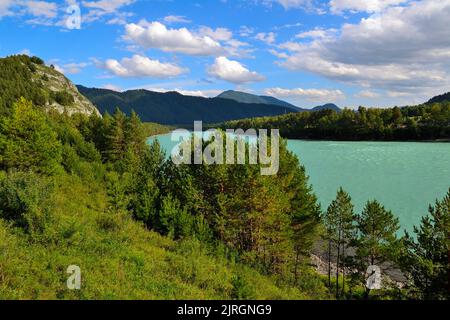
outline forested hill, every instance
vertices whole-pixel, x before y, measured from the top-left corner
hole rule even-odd
[[[289,108],[296,112],[301,110],[306,111],[305,109],[301,109],[289,103],[275,98],[270,96],[259,96],[251,94],[245,92],[241,92],[232,90],[229,90],[224,92],[217,96],[217,98],[229,99],[232,100],[243,103],[247,103],[268,104],[277,105]]]
[[[216,98],[207,98],[191,96],[185,96],[175,92],[162,93],[145,90],[132,90],[124,92],[118,92],[105,89],[87,88],[83,86],[78,86],[79,91],[94,103],[102,113],[108,112],[112,114],[117,106],[128,115],[133,109],[140,117],[144,122],[155,122],[170,125],[192,125],[194,121],[201,120],[206,123],[217,123],[225,121],[247,118],[266,116],[274,116],[294,112],[292,108],[282,106],[266,104],[242,103],[228,99]]]
[[[89,100],[79,93],[75,85],[61,73],[56,70],[54,66],[47,66],[41,58],[24,55],[17,55],[4,58],[0,58],[0,114],[8,114],[12,105],[21,97],[23,97],[33,102],[37,106],[47,109],[55,109],[61,112],[65,111],[70,114],[77,113],[81,113],[89,115],[93,113],[98,114],[100,113]]]
[[[433,103],[438,103],[447,101],[450,102],[450,92],[447,92],[447,93],[440,95],[434,97],[427,102],[428,104]]]
[[[344,109],[341,113],[328,109],[315,112],[310,112],[295,113],[273,117],[254,118],[228,122],[220,126],[224,128],[241,128],[245,129],[252,128],[279,129],[281,135],[287,138],[298,139],[351,140],[450,140],[450,101],[445,101],[401,108],[397,107],[384,109],[361,107],[357,110]]]

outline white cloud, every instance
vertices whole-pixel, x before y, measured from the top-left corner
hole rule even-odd
[[[225,28],[219,28],[215,29],[215,30],[211,28],[206,26],[202,26],[199,31],[199,35],[202,36],[206,36],[211,38],[217,41],[227,41],[232,39],[233,35],[233,33],[229,30]]]
[[[213,77],[233,83],[237,84],[241,84],[253,82],[263,81],[265,78],[256,72],[251,71],[237,61],[230,60],[223,56],[215,59],[215,63],[208,68],[208,73]]]
[[[371,99],[378,98],[380,95],[378,93],[368,90],[363,90],[361,91],[355,95],[355,97],[360,98],[367,98]]]
[[[114,16],[110,19],[108,21],[109,24],[126,24],[126,17],[133,15],[128,12],[122,12],[121,9],[126,6],[133,4],[136,0],[100,0],[98,1],[82,1],[82,5],[89,10],[88,13],[83,15],[83,22],[86,23],[92,22],[100,19],[106,16]]]
[[[274,96],[280,98],[302,98],[311,101],[322,101],[327,102],[339,100],[345,98],[344,93],[340,90],[316,89],[310,89],[296,88],[292,89],[276,88],[269,88],[264,91],[266,95]]]
[[[98,1],[84,1],[82,2],[83,6],[87,8],[96,9],[102,11],[106,13],[111,13],[115,12],[120,8],[131,4],[136,1],[134,0],[102,0]]]
[[[337,30],[335,29],[325,29],[318,27],[315,28],[315,29],[302,32],[296,35],[295,37],[299,39],[311,38],[312,39],[319,39],[328,38],[334,36]]]
[[[279,64],[290,70],[297,71],[308,71],[331,79],[358,85],[368,88],[422,94],[442,91],[450,85],[450,29],[448,25],[448,17],[450,13],[450,0],[435,1],[431,0],[424,0],[420,2],[413,2],[406,6],[390,7],[381,12],[362,19],[359,23],[345,25],[333,35],[324,38],[318,37],[309,43],[295,42],[288,42],[280,45],[278,49],[289,51],[288,56]]]
[[[77,63],[73,62],[63,63],[58,59],[53,59],[47,62],[51,64],[52,64],[58,72],[62,73],[66,75],[73,74],[77,74],[81,72],[83,68],[85,68],[93,64],[91,63],[93,62],[83,62]]]
[[[120,61],[113,59],[109,59],[104,63],[104,67],[116,76],[123,77],[139,77],[166,78],[174,77],[187,72],[187,70],[171,63],[163,63],[157,60],[153,60],[147,57],[139,55],[135,55],[130,58],[124,58]]]
[[[276,34],[272,32],[267,33],[261,32],[262,33],[258,33],[255,37],[255,39],[265,42],[265,43],[270,45],[274,43],[276,39]]]
[[[222,53],[223,49],[219,42],[208,36],[201,36],[190,31],[186,28],[174,29],[169,29],[163,24],[159,22],[151,22],[141,21],[141,23],[137,24],[132,23],[125,26],[126,32],[125,38],[147,49],[152,48],[157,48],[167,52],[174,52],[201,56],[216,55]]]
[[[191,23],[191,21],[184,16],[170,15],[163,18],[163,21],[168,24],[183,23]]]
[[[57,7],[56,3],[43,1],[26,1],[22,3],[25,5],[25,6],[28,13],[34,16],[50,18],[53,18],[57,16]]]
[[[12,14],[12,12],[10,10],[12,6],[13,6],[15,1],[13,0],[0,0],[0,18],[3,16],[7,16]]]
[[[0,0],[0,17],[10,15],[31,15],[29,16],[44,18],[49,19],[57,17],[57,4],[53,2],[42,1],[38,1],[12,0]],[[11,10],[14,6],[16,8],[15,13]]]
[[[336,13],[341,13],[345,11],[362,12],[368,12],[370,13],[379,12],[391,6],[397,5],[408,2],[410,0],[330,0],[330,8],[331,12]]]

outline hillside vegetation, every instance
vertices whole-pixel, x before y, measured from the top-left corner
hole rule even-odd
[[[52,66],[46,66],[43,60],[37,57],[30,57],[26,55],[17,55],[0,59],[0,114],[4,114],[10,109],[11,105],[21,97],[25,97],[36,105],[48,109],[55,109],[60,112],[92,114],[93,113],[99,114],[98,111],[89,100],[79,93],[77,89],[64,75],[59,72]]]
[[[430,208],[430,214],[415,231],[416,236],[397,237],[399,227],[394,215],[376,201],[369,201],[361,214],[354,214],[350,196],[341,189],[327,211],[322,214],[303,167],[283,142],[280,148],[280,170],[275,176],[261,176],[261,165],[176,165],[165,157],[158,144],[146,145],[146,129],[134,112],[128,117],[119,110],[103,117],[44,111],[22,97],[0,119],[0,299],[326,299],[331,297],[355,299],[372,297],[376,299],[409,298],[448,299],[448,239],[450,227],[450,194]],[[409,281],[403,291],[389,284],[374,293],[364,289],[366,266],[388,260],[402,268]],[[326,278],[317,274],[310,262],[311,246],[320,236],[341,254],[335,262],[338,268],[335,276]],[[67,268],[72,265],[80,266],[82,273],[82,289],[71,291],[66,288]],[[356,248],[354,255],[348,255],[348,247]],[[203,147],[207,147],[214,141],[204,141]]]
[[[306,250],[311,245],[306,239],[313,237],[318,215],[315,198],[307,186],[303,171],[286,152],[286,161],[292,162],[277,179],[281,188],[293,189],[282,197],[270,180],[259,176],[259,166],[239,167],[178,167],[167,161],[156,143],[149,148],[145,143],[147,129],[133,112],[129,118],[117,110],[112,116],[106,113],[104,117],[61,114],[55,111],[46,112],[22,98],[11,107],[6,116],[0,116],[0,299],[273,299],[299,299],[328,297],[324,284],[307,263],[308,257],[301,254],[302,259],[292,260],[295,250]],[[66,288],[67,267],[75,264],[82,269],[82,290],[72,292]],[[294,245],[289,212],[298,220],[315,222],[297,235],[305,240]],[[301,207],[292,206],[299,196],[309,200]],[[304,274],[300,279],[293,279],[293,266]],[[258,201],[265,198],[264,208]],[[289,186],[295,181],[296,188]]]

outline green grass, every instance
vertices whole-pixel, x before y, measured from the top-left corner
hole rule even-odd
[[[209,255],[200,243],[194,240],[173,241],[156,233],[149,231],[130,217],[129,213],[115,212],[108,207],[106,192],[100,185],[92,181],[88,183],[75,176],[62,175],[57,177],[55,190],[50,200],[52,204],[51,217],[41,238],[32,236],[10,222],[0,218],[0,299],[230,299],[234,298],[263,299],[305,299],[310,298],[295,288],[279,287],[274,279],[264,276],[246,266],[234,263],[222,257]],[[79,265],[82,273],[82,288],[78,291],[68,290],[66,286],[68,276],[66,272],[68,265]]]

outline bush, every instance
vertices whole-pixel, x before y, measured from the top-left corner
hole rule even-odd
[[[44,234],[49,223],[53,220],[51,212],[50,198],[53,190],[51,183],[40,177],[35,174],[29,173],[10,173],[0,179],[0,202],[2,205],[0,211],[0,218],[11,221],[16,225],[22,228],[28,233],[33,236],[39,236]]]
[[[34,56],[29,59],[34,63],[39,65],[43,65],[44,63],[44,61],[40,58],[36,56]]]
[[[68,106],[74,103],[74,97],[66,91],[59,91],[52,93],[52,95],[53,99],[59,104],[63,106]]]

